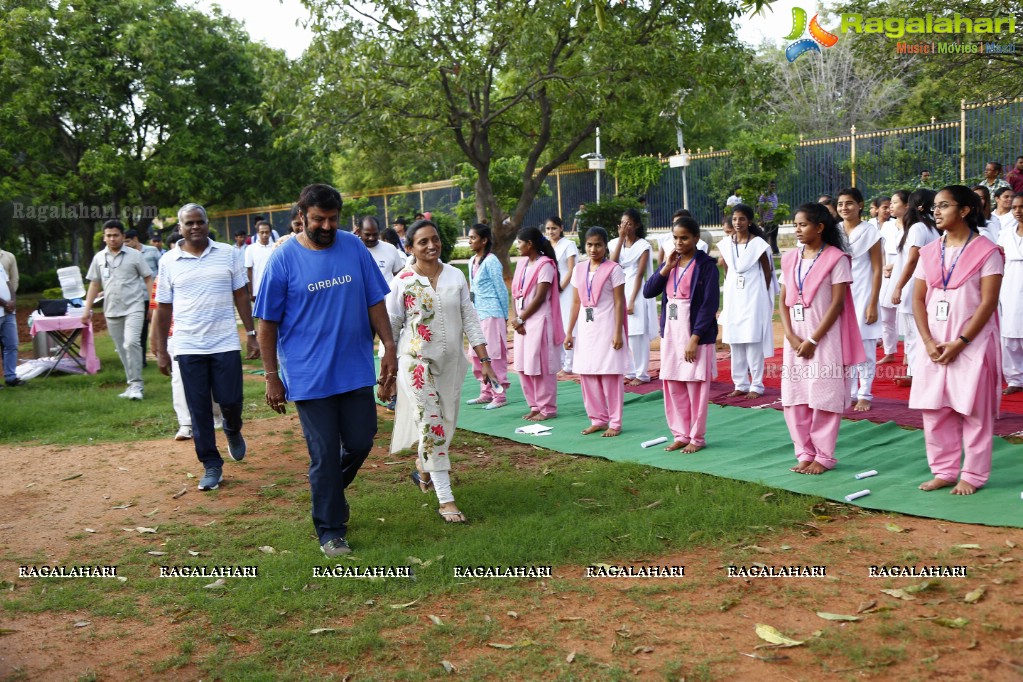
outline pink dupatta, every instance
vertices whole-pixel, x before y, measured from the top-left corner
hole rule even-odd
[[[561,345],[565,339],[564,325],[562,321],[560,308],[558,282],[558,271],[556,263],[551,259],[545,256],[539,256],[532,275],[523,285],[523,274],[529,266],[529,257],[523,257],[518,260],[512,282],[512,295],[514,299],[524,298],[525,294],[535,288],[539,274],[545,263],[554,268],[555,278],[549,289],[547,298],[550,305],[554,336],[553,340],[555,344]]]
[[[992,253],[1000,247],[987,239],[980,239],[975,233],[967,245],[963,247],[947,285],[947,289],[956,289],[981,269]],[[920,249],[920,259],[928,286],[934,289],[943,289],[943,283],[941,246],[944,236]]]
[[[843,310],[835,324],[839,327],[842,344],[843,365],[848,366],[858,364],[866,360],[850,286],[847,285]],[[842,258],[851,259],[850,255],[839,249],[825,244],[817,262],[806,274],[803,283],[802,299],[805,305],[810,305],[825,277]],[[785,254],[782,260],[782,268],[785,276],[786,288],[785,302],[786,307],[794,307],[799,301],[799,294],[797,284],[797,268],[801,259],[801,249],[795,249]]]

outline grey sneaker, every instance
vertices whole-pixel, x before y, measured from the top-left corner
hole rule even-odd
[[[222,471],[222,467],[207,467],[203,476],[198,485],[198,489],[203,491],[210,490],[214,490],[218,488],[219,484],[223,480]]]
[[[229,456],[235,461],[242,461],[246,454],[246,443],[240,432],[228,435],[227,436]]]
[[[191,426],[181,426],[175,435],[174,440],[178,441],[182,441],[192,439],[193,436]]]
[[[331,540],[321,546],[321,549],[327,558],[334,558],[353,553],[345,538],[339,537]]]

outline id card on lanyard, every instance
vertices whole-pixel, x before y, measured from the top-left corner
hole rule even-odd
[[[942,280],[942,299],[937,304],[935,317],[936,321],[946,322],[949,320],[950,304],[946,299],[947,291],[947,287],[951,279],[959,259],[969,244],[973,237],[973,233],[971,231],[964,245],[954,259],[947,274],[945,271],[945,251],[947,234],[943,236],[941,240],[940,261]]]

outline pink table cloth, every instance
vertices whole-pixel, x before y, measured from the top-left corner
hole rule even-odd
[[[42,316],[37,312],[34,316],[30,332],[32,336],[46,332],[57,331],[72,333],[76,330],[82,330],[78,341],[81,349],[80,354],[85,363],[87,373],[96,374],[100,369],[100,362],[95,350],[92,324],[84,325],[81,320],[81,313],[79,309],[74,313],[63,316],[50,317]]]

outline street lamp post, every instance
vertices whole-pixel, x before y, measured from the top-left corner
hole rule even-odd
[[[588,160],[588,168],[596,171],[596,201],[600,202],[600,182],[601,170],[606,169],[606,159],[600,154],[600,130],[598,126],[596,129],[596,149],[595,153],[584,154],[581,158]]]

